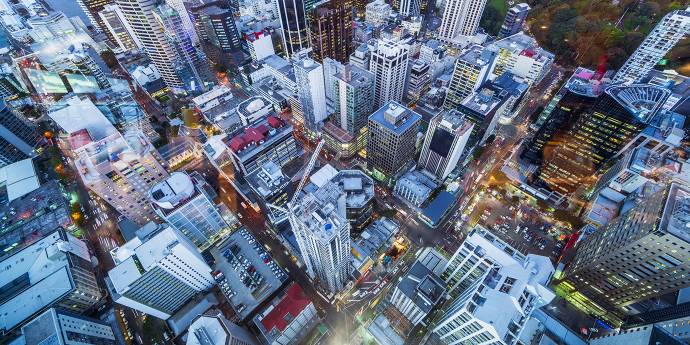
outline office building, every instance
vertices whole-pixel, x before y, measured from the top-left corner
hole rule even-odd
[[[195,22],[199,38],[205,44],[210,44],[214,47],[221,53],[229,53],[241,50],[241,42],[240,35],[235,22],[232,8],[226,2],[220,1],[215,1],[195,7],[191,11],[194,15]],[[217,57],[214,61],[218,61]]]
[[[378,26],[387,23],[392,11],[391,5],[382,0],[375,0],[375,1],[368,3],[366,7],[365,21],[375,26]]]
[[[264,119],[271,115],[275,114],[274,106],[269,100],[262,96],[253,96],[238,104],[236,111],[243,126],[248,126]]]
[[[0,302],[0,329],[3,333],[12,331],[33,317],[53,306],[63,308],[71,312],[78,313],[86,312],[98,304],[103,295],[99,289],[88,248],[84,242],[60,229],[54,230],[38,240],[7,257],[1,261],[0,284],[6,294]]]
[[[443,13],[439,35],[439,39],[443,41],[451,42],[458,36],[470,37],[475,35],[486,4],[486,0],[446,0],[445,8]]]
[[[179,76],[175,70],[177,54],[174,48],[169,42],[160,22],[155,18],[154,11],[158,3],[156,0],[115,0],[121,10],[136,36],[143,46],[147,54],[160,74],[166,85],[171,88],[180,90],[184,89],[185,83]]]
[[[5,101],[0,101],[0,147],[0,167],[6,166],[15,162],[28,158],[36,156],[35,150],[40,142],[41,138],[36,127],[19,113],[14,111]]]
[[[187,3],[195,4],[198,1],[194,0],[191,1],[187,0],[165,0],[164,3],[178,13],[181,21],[182,31],[186,32],[189,37],[195,46],[199,43],[199,38],[195,29],[195,22],[191,16],[190,12],[187,7]],[[232,1],[228,1],[228,3],[232,3]]]
[[[248,49],[253,61],[257,62],[262,60],[267,57],[275,54],[271,33],[265,30],[264,31],[245,33],[244,38],[246,42],[247,40]]]
[[[501,27],[498,36],[499,40],[513,35],[518,33],[522,31],[524,23],[531,8],[527,3],[518,3],[509,9],[505,17],[504,22]]]
[[[414,326],[419,325],[430,313],[433,309],[442,299],[446,292],[445,283],[428,267],[421,260],[416,260],[406,274],[399,281],[395,287],[389,299],[391,304]]]
[[[396,42],[389,40],[378,40],[375,50],[371,52],[369,71],[375,75],[376,81],[376,90],[374,102],[375,107],[382,107],[390,101],[400,102],[404,93],[406,77],[408,70],[409,55],[410,45],[400,42]]]
[[[105,6],[114,4],[115,0],[77,0],[77,2],[81,8],[96,32],[104,32],[112,42],[114,38],[106,27],[106,26],[102,19],[99,15],[99,12],[103,10]]]
[[[420,13],[421,0],[399,0],[399,4],[398,9],[399,14],[405,18],[418,16]]]
[[[113,3],[111,4],[105,5],[98,15],[105,28],[110,34],[114,43],[118,46],[120,50],[125,51],[139,49],[143,49],[143,45],[136,35],[119,6]]]
[[[149,197],[154,209],[162,219],[181,232],[188,238],[202,251],[206,249],[229,232],[235,220],[231,219],[223,219],[218,206],[213,201],[216,195],[211,186],[206,183],[202,176],[197,173],[188,174],[183,172],[174,172],[170,176],[153,187],[149,193]]]
[[[117,248],[110,251],[116,266],[107,273],[106,284],[114,302],[164,320],[168,318],[177,311],[197,293],[210,289],[215,283],[209,267],[195,245],[179,231],[165,224],[156,224],[152,222],[137,230],[136,237]]]
[[[182,89],[186,91],[195,92],[205,92],[216,84],[216,77],[211,73],[209,62],[204,54],[194,43],[192,32],[187,31],[187,27],[184,23],[184,17],[188,17],[186,11],[182,14],[169,5],[165,4],[160,4],[154,11],[154,17],[159,21],[159,25],[163,28],[165,38],[175,54],[174,65],[175,71],[182,83]],[[222,29],[226,23],[220,23],[215,26],[210,29]]]
[[[73,160],[77,172],[87,188],[113,207],[117,211],[135,223],[142,225],[149,221],[157,218],[147,199],[148,192],[153,185],[167,177],[168,173],[160,162],[160,157],[149,141],[143,134],[132,129],[123,134],[119,132],[90,100],[73,97],[52,107],[48,115],[62,130],[60,134],[60,145],[64,153]],[[83,116],[89,114],[88,118]]]
[[[450,300],[444,307],[440,316],[434,324],[433,335],[444,344],[485,343],[517,344],[519,336],[531,314],[534,310],[550,302],[556,295],[547,287],[555,270],[548,257],[532,254],[524,255],[496,237],[481,226],[476,226],[449,261],[440,277],[446,284]]]
[[[303,115],[303,127],[311,131],[316,131],[325,118],[328,116],[324,83],[324,75],[323,66],[310,58],[305,56],[298,59],[293,63],[295,79],[297,84],[299,99]]]
[[[298,284],[293,283],[287,287],[282,295],[276,298],[252,320],[260,332],[261,342],[268,345],[299,344],[319,322],[319,317],[313,303]]]
[[[335,83],[336,75],[343,72],[345,65],[342,63],[331,58],[327,58],[329,57],[323,59],[322,63],[324,72],[324,79],[326,98],[329,113],[332,112],[334,104],[334,100],[336,96],[337,84]]]
[[[258,170],[266,162],[271,161],[282,167],[301,155],[303,150],[297,143],[292,133],[294,128],[289,124],[278,118],[270,115],[269,117],[245,129],[244,132],[228,139],[225,143],[230,150],[232,162],[235,167],[235,171],[246,176]]]
[[[417,59],[411,66],[406,87],[406,99],[415,102],[419,100],[422,96],[428,92],[431,84],[430,65],[425,60]]]
[[[569,125],[553,134],[547,146],[542,149],[543,161],[536,174],[537,181],[552,191],[567,195],[579,189],[591,187],[596,180],[596,175],[601,167],[606,163],[643,130],[661,107],[671,92],[667,89],[649,85],[637,85],[625,86],[621,85],[608,87],[596,100],[590,109],[585,102],[578,112],[570,114]]]
[[[355,66],[346,65],[343,70],[335,75],[335,94],[334,99],[335,121],[338,126],[352,135],[357,135],[367,124],[367,119],[374,109],[373,105],[375,96],[375,75],[368,71]]]
[[[351,255],[350,246],[350,224],[347,218],[347,209],[346,205],[347,195],[338,184],[329,181],[313,192],[309,193],[296,203],[289,211],[289,219],[292,230],[295,236],[309,275],[318,281],[321,288],[328,293],[338,293],[343,289],[349,280]]]
[[[432,118],[429,124],[418,163],[418,167],[438,181],[443,181],[457,166],[459,159],[465,152],[466,146],[471,135],[474,124],[455,110],[448,110]]]
[[[493,76],[499,76],[506,72],[510,72],[517,76],[522,78],[531,85],[540,81],[548,72],[555,58],[554,54],[539,47],[538,42],[532,37],[520,32],[493,42],[486,48],[495,53],[495,59],[492,72]]]
[[[370,116],[368,121],[367,162],[368,168],[376,172],[375,176],[381,180],[394,177],[413,160],[416,152],[416,141],[419,123],[422,116],[397,102],[391,101],[380,108]]]
[[[309,47],[309,29],[307,25],[306,3],[302,0],[276,0],[279,13],[281,27],[282,31],[283,47],[286,56],[289,57],[301,50]]]
[[[321,61],[326,58],[330,58],[343,63],[347,62],[352,51],[353,30],[352,23],[352,0],[331,0],[317,3],[313,11],[311,22],[310,21],[311,29],[310,33],[312,44],[312,55],[317,61]]]
[[[352,53],[349,58],[349,65],[356,66],[365,70],[369,70],[371,54],[370,49],[368,44],[360,44]]]
[[[113,330],[110,325],[102,321],[81,316],[67,311],[63,309],[51,308],[37,316],[25,325],[22,328],[23,339],[27,345],[35,345],[48,343],[58,345],[85,344],[114,345],[118,344]]]
[[[257,344],[256,338],[245,329],[227,320],[219,310],[211,310],[197,317],[192,323],[187,330],[187,338],[186,345],[253,345]]]
[[[585,300],[603,315],[597,315],[617,326],[626,317],[650,310],[656,303],[656,298],[689,287],[690,282],[683,278],[690,273],[690,254],[684,249],[690,241],[686,227],[690,202],[690,188],[681,183],[672,183],[640,201],[631,209],[610,222],[604,227],[588,237],[581,243],[572,262],[565,272],[564,287],[578,296],[580,301]]]
[[[657,63],[686,35],[690,32],[690,6],[686,9],[673,11],[664,16],[635,51],[618,71],[613,80],[614,84],[620,83],[627,84],[637,83],[647,76]]]
[[[495,58],[495,54],[489,50],[479,45],[474,45],[469,47],[460,55],[455,63],[451,79],[444,103],[444,109],[450,109],[455,108],[467,97],[474,93],[489,78]]]

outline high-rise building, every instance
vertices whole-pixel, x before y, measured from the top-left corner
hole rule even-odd
[[[145,50],[167,86],[174,89],[184,89],[185,83],[177,74],[175,61],[177,57],[176,51],[166,37],[165,31],[154,15],[154,10],[158,4],[158,0],[115,0],[121,10],[136,36],[143,46]]]
[[[457,111],[453,109],[444,112],[434,117],[429,124],[419,160],[418,165],[422,170],[430,175],[438,181],[442,181],[455,169],[460,158],[464,152],[472,131],[474,124]]]
[[[96,306],[102,297],[91,261],[89,250],[84,242],[67,233],[62,229],[56,229],[39,240],[1,260],[0,285],[4,287],[6,293],[0,301],[0,331],[4,334],[17,328],[30,318],[53,306],[63,308],[74,313],[83,313]]]
[[[371,56],[369,70],[376,76],[376,90],[374,102],[375,107],[381,107],[390,101],[401,102],[403,96],[408,68],[410,45],[400,42],[396,42],[389,40],[379,40],[375,50],[371,52]]]
[[[305,2],[302,0],[276,0],[279,12],[282,31],[283,45],[283,49],[287,57],[301,50],[309,47],[309,30],[307,24],[307,18],[305,10]]]
[[[98,13],[103,10],[105,6],[113,4],[116,0],[77,0],[77,2],[92,25],[95,31],[104,33],[108,35],[109,39],[113,40],[114,38],[107,29],[104,23]]]
[[[648,197],[640,201],[631,209],[582,241],[572,262],[564,273],[564,282],[561,284],[565,289],[590,301],[593,308],[601,313],[600,317],[615,324],[620,324],[625,317],[648,310],[656,304],[655,298],[673,293],[690,286],[690,282],[687,278],[690,273],[690,254],[687,249],[690,242],[690,237],[686,229],[690,218],[688,211],[690,204],[690,186],[678,183],[673,183],[663,187]]]
[[[124,51],[143,48],[143,46],[131,27],[119,6],[113,3],[104,6],[102,10],[98,14],[102,23],[112,36],[114,43],[116,43],[120,49]]]
[[[180,232],[165,224],[148,223],[136,232],[136,237],[110,252],[116,266],[108,272],[106,283],[114,302],[161,319],[167,319],[198,293],[210,289],[215,283],[209,267],[195,245]]]
[[[400,1],[398,11],[402,17],[414,17],[419,15],[420,13],[421,0],[398,0]]]
[[[455,108],[467,97],[475,91],[489,78],[495,58],[495,54],[491,51],[479,45],[473,45],[465,50],[458,58],[455,64],[452,76],[444,103],[444,108],[449,109]]]
[[[351,257],[350,234],[350,224],[347,218],[347,209],[346,205],[347,193],[342,187],[335,183],[329,181],[313,192],[309,193],[300,200],[289,211],[289,221],[297,240],[302,257],[306,265],[308,274],[317,280],[325,291],[335,294],[344,288],[349,279]]]
[[[183,89],[187,91],[206,91],[212,87],[216,82],[215,77],[211,72],[209,63],[204,53],[194,45],[190,32],[188,32],[180,13],[171,6],[164,4],[160,4],[154,11],[154,16],[159,22],[164,31],[164,36],[170,46],[173,50],[175,55],[175,66],[176,73],[182,82]],[[219,23],[219,27],[223,27],[223,23]]]
[[[549,258],[532,254],[524,255],[496,237],[478,224],[471,232],[449,261],[440,277],[445,281],[450,300],[434,324],[433,334],[442,344],[490,343],[512,345],[518,343],[518,338],[532,312],[539,307],[549,303],[556,295],[547,287],[555,270]]]
[[[633,138],[642,131],[668,98],[671,92],[665,88],[649,85],[634,85],[628,86],[620,85],[607,88],[591,108],[584,106],[579,114],[571,114],[569,125],[552,135],[548,145],[542,151],[543,163],[538,169],[536,175],[539,182],[552,191],[567,195],[579,189],[591,187],[596,180],[596,175],[601,167],[613,157]]]
[[[49,343],[57,345],[68,345],[77,343],[84,344],[114,345],[118,344],[115,335],[111,326],[99,320],[85,317],[72,313],[67,312],[63,309],[51,308],[33,319],[22,327],[23,339],[27,345],[32,344],[44,344]]]
[[[193,8],[194,17],[200,40],[210,43],[222,53],[229,53],[241,49],[241,43],[240,36],[234,18],[234,12],[226,2],[222,1],[215,1],[213,2],[204,4]]]
[[[674,334],[669,330],[664,328],[660,325],[650,325],[648,326],[638,327],[630,329],[621,330],[601,335],[595,335],[591,337],[590,345],[622,345],[635,343],[653,345],[661,344],[668,345],[682,345],[688,343],[681,338],[678,334]]]
[[[297,83],[299,99],[302,109],[304,122],[303,126],[312,131],[316,131],[321,123],[328,115],[325,90],[323,66],[319,63],[306,56],[297,57],[293,56],[296,58],[293,64],[295,78]]]
[[[198,2],[197,0],[164,0],[165,4],[173,8],[177,12],[179,16],[183,27],[183,31],[188,35],[191,40],[195,45],[199,43],[199,38],[196,32],[193,18],[191,16],[186,3],[194,4]],[[227,1],[227,3],[231,3],[233,1]]]
[[[430,87],[431,82],[430,69],[430,64],[423,60],[417,59],[412,65],[410,69],[408,80],[406,87],[406,99],[410,101],[418,101],[422,95],[426,94]]]
[[[451,41],[458,36],[465,36],[467,37],[475,35],[486,4],[486,0],[446,0],[445,8],[443,14],[439,35],[439,39],[445,41]]]
[[[519,3],[510,8],[507,13],[498,35],[498,38],[501,39],[508,37],[522,31],[523,23],[524,23],[531,8],[528,4],[524,3]]]
[[[0,168],[10,164],[36,155],[35,149],[38,145],[41,137],[38,133],[37,128],[20,114],[12,110],[8,104],[4,101],[0,101],[0,144],[3,148],[0,148]]]
[[[342,71],[335,76],[336,92],[334,99],[335,121],[338,126],[352,135],[359,133],[361,129],[367,125],[368,117],[374,109],[375,81],[375,77],[373,73],[355,66],[345,65]]]
[[[530,85],[540,81],[548,72],[555,58],[554,54],[539,47],[538,43],[533,37],[521,32],[519,32],[510,36],[493,42],[487,46],[487,49],[495,53],[495,61],[492,70],[492,75],[499,76],[506,72],[510,72],[517,76],[525,79]]]
[[[174,172],[170,176],[153,187],[149,194],[154,209],[162,219],[181,232],[188,238],[202,251],[206,249],[229,232],[234,219],[224,220],[217,206],[213,201],[216,194],[197,172],[190,175],[183,172]]]
[[[71,158],[84,185],[123,215],[135,223],[142,225],[149,221],[158,218],[146,198],[151,187],[168,176],[155,149],[143,134],[132,129],[123,134],[119,132],[90,100],[73,97],[52,108],[48,116],[62,129],[60,145],[67,156]],[[83,114],[90,114],[86,118]]]
[[[394,306],[412,325],[418,325],[428,316],[436,305],[442,301],[446,291],[445,284],[434,271],[434,266],[430,264],[432,262],[439,262],[439,267],[443,262],[439,259],[443,257],[439,253],[434,253],[434,259],[440,260],[426,260],[430,255],[422,255],[414,262],[405,276],[401,277],[390,296],[390,304]]]
[[[344,70],[344,64],[329,57],[323,59],[322,63],[324,72],[324,79],[326,98],[329,113],[332,112],[334,102],[336,95],[338,85],[335,82],[336,75],[340,73]]]
[[[375,1],[368,3],[366,7],[365,21],[375,26],[378,26],[387,22],[392,12],[391,5],[382,0],[375,0]]]
[[[321,61],[325,58],[331,58],[342,63],[346,63],[352,50],[353,31],[352,20],[352,0],[330,0],[316,4],[313,12],[312,19],[310,23],[311,27],[312,55],[317,61]]]
[[[245,33],[244,38],[247,43],[248,49],[253,61],[257,62],[262,60],[267,57],[275,54],[275,50],[273,44],[271,33],[266,30],[262,31]]]
[[[394,177],[413,160],[416,152],[416,139],[421,115],[394,101],[390,101],[375,112],[370,116],[368,122],[367,159],[368,168],[384,176],[379,176],[381,180]]]
[[[618,83],[629,84],[639,82],[648,75],[648,74],[654,67],[678,42],[681,39],[690,32],[690,6],[686,9],[673,11],[664,16],[635,51],[618,71],[615,76],[613,82]]]

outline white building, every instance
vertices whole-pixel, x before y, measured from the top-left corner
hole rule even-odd
[[[690,6],[685,10],[679,10],[673,11],[664,16],[635,51],[618,71],[615,76],[613,82],[618,83],[631,84],[641,81],[668,52],[686,35],[690,32]]]
[[[106,282],[114,302],[162,319],[167,319],[196,294],[211,288],[215,283],[209,267],[193,243],[180,232],[164,224],[149,223],[137,231],[136,237],[123,245],[110,251],[116,266],[108,272]]]
[[[23,339],[26,345],[43,344],[66,345],[87,344],[108,344],[115,345],[117,342],[111,326],[99,320],[83,317],[73,313],[67,313],[61,309],[52,308],[37,316],[22,327]]]
[[[88,98],[83,99],[72,97],[52,108],[48,115],[62,130],[60,144],[63,151],[72,161],[85,186],[130,220],[140,225],[157,218],[146,197],[151,187],[169,175],[161,163],[162,159],[149,141],[141,132],[131,128],[126,133],[120,133]]]
[[[187,331],[188,332],[186,345],[252,345],[257,344],[256,340],[248,331],[226,319],[220,311],[206,313],[201,315],[192,322]]]
[[[331,293],[336,293],[343,289],[348,281],[351,258],[350,233],[350,225],[347,218],[347,210],[346,203],[347,195],[340,186],[330,181],[320,187],[314,192],[308,194],[290,209],[289,220],[310,276],[318,279],[325,290]]]
[[[102,297],[92,266],[89,252],[85,243],[62,230],[55,230],[39,240],[6,258],[0,262],[0,286],[13,292],[4,296],[0,303],[0,333],[9,332],[16,328],[33,316],[52,306],[64,308],[74,313],[82,313],[96,305]]]
[[[142,44],[139,40],[119,7],[115,4],[108,4],[98,13],[107,30],[109,30],[116,43],[121,50],[124,51],[143,48]]]
[[[308,57],[299,57],[293,64],[295,77],[297,84],[299,99],[302,109],[305,128],[315,131],[318,127],[328,115],[325,90],[323,66],[317,62]]]
[[[257,32],[245,33],[244,37],[247,42],[248,49],[253,61],[260,61],[269,56],[275,54],[272,38],[270,32],[266,31],[261,31]]]
[[[525,256],[496,237],[478,224],[470,233],[466,239],[447,264],[441,277],[446,283],[451,301],[445,307],[432,332],[445,344],[487,343],[512,345],[516,343],[525,323],[529,318],[533,310],[549,303],[556,296],[547,286],[554,272],[554,268],[548,257],[530,254]]]
[[[191,176],[183,172],[174,172],[166,179],[157,184],[149,191],[149,197],[154,209],[162,219],[181,232],[188,238],[202,251],[206,249],[229,232],[235,221],[234,217],[226,221],[221,215],[219,208],[213,201],[215,194],[210,186],[204,181],[202,176],[195,172]]]
[[[399,7],[398,12],[404,17],[412,17],[420,15],[420,10],[421,0],[399,0]]]
[[[389,4],[382,0],[377,0],[367,4],[365,11],[365,21],[375,26],[385,24],[388,20],[391,14],[392,10],[390,4]]]
[[[418,167],[438,181],[443,181],[457,166],[458,161],[465,151],[466,145],[472,132],[474,125],[471,121],[467,119],[454,109],[451,109],[436,116],[430,121],[418,163]]]
[[[442,19],[439,35],[439,39],[449,42],[458,36],[463,36],[467,37],[474,36],[476,32],[486,4],[486,0],[446,0],[445,8]]]
[[[168,87],[180,89],[184,89],[184,83],[176,73],[175,62],[177,55],[173,47],[167,39],[161,24],[154,16],[154,10],[159,2],[155,0],[116,0],[116,4],[118,5],[139,41],[140,41],[146,52],[157,69]]]
[[[522,78],[530,85],[540,81],[546,74],[549,70],[554,60],[554,54],[539,47],[537,42],[534,38],[520,32],[492,43],[486,48],[495,53],[495,60],[492,72],[493,76],[499,76],[505,72],[510,72],[517,76]]]
[[[406,78],[408,70],[409,54],[409,45],[404,43],[387,40],[379,40],[376,49],[371,52],[371,57],[369,69],[376,77],[376,89],[374,102],[376,109],[391,101],[401,102],[405,87]]]
[[[448,109],[455,108],[467,97],[471,95],[480,88],[485,81],[489,79],[495,59],[495,53],[479,45],[472,45],[463,52],[458,58],[455,63],[449,87],[444,102],[444,108]]]

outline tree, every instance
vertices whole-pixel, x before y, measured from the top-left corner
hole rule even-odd
[[[584,225],[582,220],[578,217],[574,215],[570,212],[566,210],[560,209],[556,209],[554,212],[554,219],[562,222],[569,223],[573,229],[578,229]]]
[[[499,31],[502,24],[503,19],[500,11],[495,7],[491,1],[485,8],[480,22],[480,26],[486,30],[489,34],[493,35],[497,35]]]

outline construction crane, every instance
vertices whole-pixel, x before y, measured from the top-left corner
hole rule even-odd
[[[283,207],[277,206],[270,203],[266,203],[267,207],[287,213],[292,210],[297,200],[299,194],[305,184],[310,172],[313,168],[317,160],[319,154],[325,142],[324,140],[320,140],[317,145],[307,165],[304,170],[303,175],[293,196],[287,204],[287,209]]]

